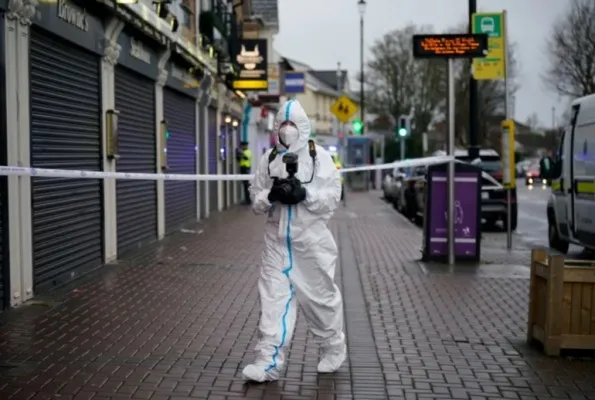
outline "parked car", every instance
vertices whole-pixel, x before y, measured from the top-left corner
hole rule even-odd
[[[427,167],[421,166],[413,168],[411,175],[406,178],[403,185],[402,202],[403,200],[402,213],[411,220],[414,220],[416,224],[421,225],[423,222],[423,217],[425,201],[424,192],[427,171]]]
[[[517,162],[515,167],[516,169],[516,176],[520,178],[525,177],[527,164],[528,164],[527,160],[522,160],[524,161]]]
[[[492,226],[501,220],[505,228],[507,223],[507,196],[506,191],[501,184],[502,182],[502,165],[500,156],[494,149],[480,149],[479,159],[473,160],[469,159],[467,150],[457,150],[454,157],[461,162],[466,162],[477,165],[484,171],[482,180],[481,215],[488,226]],[[415,176],[408,180],[406,189],[407,209],[406,215],[418,224],[423,222],[425,203],[426,172],[424,166],[423,171],[420,168]],[[518,219],[518,213],[516,199],[516,189],[512,189],[511,218],[511,230],[516,230]]]
[[[516,177],[518,178],[522,178],[526,177],[526,175],[527,171],[535,164],[539,164],[539,159],[531,158],[529,158],[524,160],[517,163],[516,166]]]
[[[396,198],[401,187],[403,178],[405,174],[397,168],[396,168],[391,171],[384,177],[382,186],[383,194],[384,199],[394,204]]]
[[[404,169],[399,169],[399,173],[398,178],[394,180],[395,187],[393,193],[394,193],[393,202],[394,207],[401,213],[404,213],[406,201],[405,200],[405,194],[406,182],[408,178],[412,175],[413,169],[411,168]]]

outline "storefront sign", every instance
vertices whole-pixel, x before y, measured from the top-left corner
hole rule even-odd
[[[194,97],[197,98],[199,94],[199,89],[200,81],[194,76],[193,68],[184,66],[184,63],[179,63],[169,62],[169,71],[168,78],[165,85]]]
[[[234,56],[235,60],[240,67],[239,77],[233,83],[234,89],[243,90],[251,90],[262,91],[268,89],[268,76],[267,43],[267,39],[243,39],[240,46],[239,53]]]
[[[85,32],[89,32],[89,23],[85,8],[82,9],[66,0],[58,0],[58,17],[62,19],[72,25]]]
[[[137,40],[131,37],[130,40],[130,55],[135,58],[148,64],[151,64],[151,53],[145,49],[143,43],[139,40]]]
[[[118,64],[130,69],[152,79],[157,79],[159,73],[158,60],[160,56],[165,49],[156,41],[148,37],[142,35],[128,26],[119,36],[117,42],[120,47],[120,54],[118,60]]]
[[[188,85],[196,83],[196,79],[186,71],[182,69],[175,66],[172,66],[171,73],[172,77]]]
[[[36,11],[32,19],[33,24],[42,28],[79,46],[91,51],[100,56],[104,55],[105,39],[103,22],[101,18],[94,14],[91,8],[83,8],[73,1],[65,0],[56,0],[51,2],[47,2],[39,1],[36,7]]]

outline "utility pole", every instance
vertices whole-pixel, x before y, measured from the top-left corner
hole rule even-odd
[[[474,79],[473,74],[470,74],[469,91],[469,155],[471,159],[476,159],[479,155],[479,149],[478,132],[479,128],[478,111],[478,88],[477,81]],[[473,14],[477,12],[477,0],[469,0],[468,4],[469,22],[468,28],[470,33],[472,33]]]
[[[363,125],[362,134],[363,136],[365,133],[366,122],[365,119],[365,105],[364,82],[364,18],[366,7],[366,0],[358,0],[358,9],[360,16],[360,119]]]

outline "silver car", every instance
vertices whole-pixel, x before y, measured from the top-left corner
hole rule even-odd
[[[406,171],[398,168],[395,168],[386,175],[383,181],[383,191],[384,199],[390,202],[399,210],[399,204],[402,204],[401,198],[402,196],[402,187],[403,181],[406,175]]]

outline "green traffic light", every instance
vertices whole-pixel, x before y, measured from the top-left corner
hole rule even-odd
[[[352,127],[353,125],[353,130],[355,134],[361,134],[363,129],[363,125],[361,121],[359,120],[357,120],[353,122]]]
[[[400,128],[398,132],[399,134],[399,136],[403,137],[407,136],[407,130],[404,128]]]

